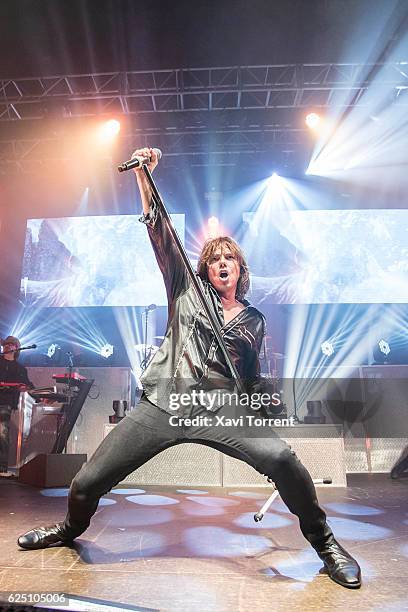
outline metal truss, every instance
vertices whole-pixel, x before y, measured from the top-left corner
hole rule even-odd
[[[6,79],[0,80],[0,121],[32,119],[41,119],[53,112],[62,116],[89,116],[107,113],[163,113],[189,111],[208,111],[224,109],[323,108],[337,104],[345,106],[363,104],[362,95],[369,86],[389,87],[397,98],[401,90],[408,88],[408,66],[406,61],[380,64],[287,64],[263,66],[192,68],[146,71],[113,72],[30,78]]]
[[[134,131],[123,137],[123,151],[129,152],[136,143],[139,147],[153,143],[166,152],[161,165],[170,167],[179,164],[177,158],[189,158],[190,165],[235,165],[238,161],[238,157],[253,156],[257,154],[272,155],[288,162],[304,147],[308,132],[304,129],[261,126],[244,129],[240,129],[236,126],[228,129],[208,130],[191,130],[187,131],[151,129]],[[0,140],[0,173],[7,173],[11,170],[28,173],[63,162],[69,163],[76,156],[68,140],[57,136],[51,137]],[[114,167],[112,157],[101,150],[100,158]]]
[[[101,116],[128,116],[128,131],[120,138],[140,145],[154,143],[165,150],[168,165],[178,156],[190,156],[191,162],[206,165],[216,156],[226,165],[233,163],[234,156],[257,153],[275,153],[289,160],[308,144],[308,133],[299,120],[299,109],[324,109],[338,106],[345,109],[366,104],[365,90],[379,88],[384,99],[384,91],[389,95],[391,104],[408,105],[408,62],[378,64],[287,64],[283,65],[169,69],[170,70],[114,72],[0,80],[0,172],[35,170],[38,166],[72,159],[73,154],[68,142],[76,125],[84,119]]]

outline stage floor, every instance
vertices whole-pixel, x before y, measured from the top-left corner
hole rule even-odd
[[[71,602],[71,609],[92,610],[92,604],[81,603],[81,599],[110,602],[119,609],[126,604],[126,609],[205,612],[216,611],[244,612],[325,610],[398,611],[408,609],[408,479],[391,481],[388,475],[351,475],[348,488],[318,487],[318,495],[337,537],[362,565],[364,583],[360,591],[347,590],[333,583],[321,570],[322,564],[300,533],[296,518],[291,515],[280,500],[276,500],[262,523],[254,523],[253,516],[268,496],[265,489],[180,489],[160,487],[144,487],[140,489],[115,489],[103,499],[89,530],[70,548],[59,546],[40,551],[21,551],[16,544],[17,536],[31,527],[54,522],[64,517],[67,489],[42,490],[0,478],[1,528],[0,592],[62,592],[81,598]]]

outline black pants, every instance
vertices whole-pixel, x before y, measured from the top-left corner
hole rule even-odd
[[[170,424],[170,415],[156,407],[143,397],[136,410],[124,418],[103,441],[89,461],[84,465],[71,484],[68,511],[64,524],[67,536],[77,537],[89,526],[90,520],[97,508],[99,499],[132,472],[160,452],[174,445],[185,442],[205,444],[247,463],[274,481],[282,498],[292,513],[298,516],[302,532],[311,544],[323,542],[332,534],[326,523],[326,515],[318,504],[314,485],[308,472],[290,448],[272,429],[268,429],[268,437],[242,436],[243,432],[236,428],[208,426],[203,425],[175,427]],[[202,416],[212,414],[202,410]],[[197,408],[191,415],[198,415]]]
[[[9,444],[9,436],[10,420],[12,408],[8,405],[0,405],[0,472],[7,472],[8,468]]]

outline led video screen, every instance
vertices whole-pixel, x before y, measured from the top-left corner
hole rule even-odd
[[[148,236],[146,226],[139,221],[140,215],[116,215],[112,216],[90,216],[48,219],[30,219],[27,223],[21,285],[21,301],[25,306],[52,307],[125,306],[167,305],[164,284]],[[174,214],[172,219],[179,236],[184,244],[184,214]]]
[[[266,224],[256,213],[244,213],[245,235],[242,245],[247,253],[251,273],[251,301],[259,305],[276,303],[287,304],[364,303],[408,303],[408,211],[400,209],[361,209],[357,210],[315,210],[277,211],[273,216],[273,223]]]
[[[384,210],[313,210],[279,211],[272,223],[266,223],[254,213],[244,213],[244,235],[241,245],[246,253],[251,273],[250,301],[255,305],[272,304],[377,303],[408,303],[408,211],[397,209]],[[139,217],[122,215],[28,220],[21,285],[21,301],[28,306],[145,306],[149,304],[167,305],[163,281],[144,225],[138,221]],[[175,227],[184,243],[184,215],[172,215]]]

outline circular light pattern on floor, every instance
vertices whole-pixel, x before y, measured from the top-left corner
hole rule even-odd
[[[341,517],[328,517],[328,522],[333,530],[335,537],[341,539],[345,539],[359,541],[365,541],[386,538],[392,536],[394,532],[390,529],[372,524],[372,523],[354,520]]]
[[[183,502],[182,509],[185,514],[192,516],[219,516],[224,514],[225,510],[221,507],[213,507],[194,504],[188,501]]]
[[[145,493],[145,490],[134,488],[130,488],[128,489],[124,488],[120,488],[118,489],[112,489],[111,492],[112,494],[121,495],[134,495],[141,494]]]
[[[249,512],[241,515],[237,518],[231,522],[238,527],[255,529],[274,528],[278,528],[287,526],[292,524],[292,521],[282,516],[271,513],[266,513],[263,518],[261,522],[255,522],[254,517],[254,512]]]
[[[384,510],[380,509],[370,506],[362,505],[351,503],[325,503],[324,507],[336,512],[348,515],[357,515],[366,516],[382,514],[384,513]]]
[[[142,505],[151,506],[172,505],[180,503],[180,500],[176,500],[172,498],[160,495],[136,495],[132,496],[126,497],[127,500],[133,503]]]
[[[44,489],[40,491],[41,495],[48,497],[66,497],[68,496],[69,488],[52,488],[48,489]]]
[[[268,497],[268,492],[266,489],[265,493],[259,493],[257,492],[245,491],[229,492],[228,494],[231,496],[241,497],[243,498],[254,499],[259,500],[257,499],[265,500],[265,502]]]
[[[155,532],[144,531],[135,538],[131,538],[132,549],[131,556],[133,559],[136,551],[136,555],[142,557],[150,557],[158,555],[163,552],[168,544],[168,536]],[[137,546],[132,545],[137,542]]]
[[[163,524],[172,521],[175,516],[173,512],[169,510],[160,508],[153,508],[149,509],[136,507],[130,508],[128,512],[123,512],[123,505],[121,511],[118,515],[117,520],[115,517],[115,526],[121,530],[129,528],[151,526]]]
[[[86,551],[87,563],[91,564],[116,563],[130,563],[136,559],[143,558],[149,558],[163,554],[168,544],[168,540],[166,536],[157,532],[151,532],[143,529],[143,532],[135,533],[129,533],[122,537],[116,532],[108,532],[104,531],[101,541],[103,540],[103,546],[101,547],[92,543],[86,547]]]
[[[273,509],[273,512],[277,512],[287,514],[292,514],[289,509],[279,497],[278,499],[276,499],[272,502],[271,509]],[[268,499],[271,494],[270,492],[268,496],[268,493],[265,498],[265,502]]]
[[[239,501],[235,500],[228,499],[221,497],[186,497],[186,499],[198,504],[209,507],[223,507],[239,505]]]
[[[221,527],[207,526],[209,527],[194,527],[186,529],[183,534],[183,540],[185,545],[194,555],[211,558],[245,556],[258,554],[269,551],[271,547],[271,543],[269,539],[263,536],[256,535],[240,534]]]
[[[320,568],[322,568],[323,564],[318,557],[312,548],[309,548],[296,555],[291,552],[291,554],[280,561],[279,559],[273,561],[272,575],[274,574],[273,570],[275,569],[279,574],[287,578],[304,582],[310,582],[319,574]]]
[[[106,506],[113,505],[117,503],[116,500],[114,500],[107,498],[101,498],[99,501],[98,506]]]
[[[403,544],[400,548],[401,552],[404,556],[408,558],[408,544]]]
[[[388,612],[402,612],[400,611],[406,609],[407,601],[406,599],[402,599],[404,600],[400,600],[392,602],[387,601],[386,610]],[[379,604],[374,607],[372,607],[372,612],[384,612],[384,604],[382,603],[383,604]]]
[[[190,489],[178,489],[177,492],[178,493],[189,495],[204,495],[208,494],[208,491],[197,490],[193,489],[189,490]]]
[[[323,563],[319,558],[311,546],[305,540],[306,548],[297,554],[291,552],[290,556],[286,556],[281,559],[274,560],[272,569],[268,572],[266,570],[261,573],[268,573],[268,575],[273,575],[275,570],[284,576],[295,580],[299,580],[303,582],[309,582],[318,576],[322,567],[323,569]],[[356,553],[355,555],[362,569],[363,577],[366,579],[375,577],[377,573],[371,564],[363,559]],[[349,551],[352,555],[354,551]],[[282,545],[283,543],[280,539]]]
[[[305,589],[306,587],[306,583],[296,582],[294,582],[288,585],[288,586],[291,590],[296,591],[301,591]]]

